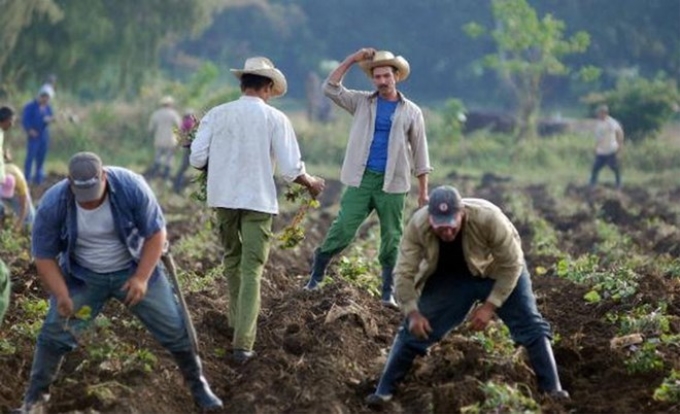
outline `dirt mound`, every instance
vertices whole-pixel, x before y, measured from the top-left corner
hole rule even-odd
[[[187,296],[197,329],[207,378],[226,405],[223,412],[264,413],[296,412],[369,413],[362,400],[374,389],[392,340],[403,319],[398,312],[382,307],[372,295],[337,277],[321,291],[303,292],[312,252],[335,216],[324,210],[313,213],[306,224],[308,237],[296,250],[273,249],[262,281],[262,311],[258,324],[257,357],[243,366],[229,361],[231,336],[227,326],[227,293],[224,280],[219,278]],[[529,221],[517,220],[516,225],[522,234],[530,269],[544,268],[532,276],[539,308],[557,333],[554,348],[564,386],[572,395],[571,402],[561,403],[539,396],[533,375],[520,349],[505,349],[506,356],[461,327],[417,361],[392,403],[389,412],[454,412],[485,399],[479,385],[491,380],[516,385],[535,398],[545,412],[663,412],[678,408],[653,400],[652,395],[672,367],[680,368],[680,356],[676,349],[664,348],[666,368],[645,373],[629,373],[624,351],[612,351],[609,341],[618,333],[606,315],[646,303],[668,303],[668,313],[677,319],[680,306],[677,282],[665,274],[657,274],[643,263],[633,271],[641,276],[637,293],[626,301],[603,300],[592,304],[583,299],[590,288],[556,276],[557,258],[536,250],[537,231]],[[112,303],[104,311],[105,318],[69,357],[54,387],[49,412],[184,413],[193,411],[192,401],[173,362],[120,304]],[[609,223],[630,238],[630,246],[652,260],[660,254],[679,253],[674,208],[680,189],[652,196],[645,188],[624,189],[621,193],[608,189],[591,192],[586,187],[570,186],[562,194],[554,195],[544,186],[521,187],[509,179],[488,174],[484,178],[458,177],[456,185],[471,196],[484,197],[504,207],[510,194],[525,194],[532,203],[533,214],[551,224],[559,250],[574,257],[598,251],[606,236],[598,233],[598,223]],[[13,270],[13,305],[3,325],[0,344],[12,344],[14,352],[0,352],[0,411],[5,412],[19,406],[29,373],[34,341],[30,332],[17,332],[40,325],[29,304],[45,296],[35,277],[35,270],[27,257],[3,257]],[[175,245],[198,231],[196,227],[206,225],[205,213],[196,213],[181,200],[161,197],[169,220],[169,235]],[[202,276],[221,263],[221,251],[213,239],[189,254],[174,255],[180,268]],[[333,207],[342,189],[338,183],[324,204]],[[274,227],[279,230],[292,216],[289,212],[278,217]],[[149,350],[158,360],[150,362],[141,350]],[[674,318],[670,333],[678,333],[679,324]]]

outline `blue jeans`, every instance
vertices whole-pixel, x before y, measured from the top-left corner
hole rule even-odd
[[[391,395],[395,386],[407,373],[417,355],[425,355],[429,347],[443,338],[447,333],[461,324],[468,313],[477,301],[485,302],[493,287],[494,279],[469,276],[445,275],[449,277],[430,278],[426,283],[418,303],[420,313],[429,321],[432,331],[427,339],[419,339],[412,335],[408,329],[409,321],[405,320],[394,341],[376,393],[380,395]],[[514,342],[526,346],[541,338],[551,337],[551,327],[538,311],[529,274],[525,267],[521,274],[516,287],[502,306],[495,312],[507,326]]]
[[[27,182],[32,183],[37,185],[41,184],[45,177],[43,165],[48,151],[49,138],[44,133],[37,137],[28,137],[27,146],[26,158],[24,166],[24,174]],[[35,162],[35,176],[32,175],[32,167]],[[33,180],[31,181],[32,176]]]
[[[87,271],[79,272],[79,276],[83,277],[84,283],[67,276],[67,286],[76,312],[87,304],[91,309],[91,317],[86,320],[82,320],[72,317],[67,321],[58,314],[55,296],[50,296],[50,307],[37,340],[38,347],[45,346],[64,354],[76,348],[78,339],[84,330],[89,327],[109,299],[114,298],[122,302],[128,292],[120,289],[132,274],[131,268],[117,272],[102,274]],[[128,309],[139,319],[162,346],[171,352],[191,350],[191,346],[186,327],[182,318],[179,306],[165,274],[150,282],[144,300]]]
[[[597,154],[592,168],[590,180],[590,186],[594,186],[597,182],[599,173],[604,166],[608,166],[615,174],[615,179],[616,187],[619,188],[621,187],[621,176],[616,152],[612,154],[604,155]]]

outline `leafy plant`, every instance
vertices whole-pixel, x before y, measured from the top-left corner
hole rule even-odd
[[[290,249],[296,247],[305,239],[304,230],[301,225],[307,213],[310,208],[318,208],[320,204],[317,200],[311,197],[305,187],[298,184],[292,184],[285,193],[286,200],[293,202],[299,201],[300,204],[296,213],[291,221],[281,232],[276,239],[281,243],[281,247],[285,249]]]
[[[680,371],[673,369],[669,375],[665,378],[660,386],[656,388],[653,395],[653,399],[657,401],[676,403],[680,402]]]
[[[637,373],[641,373],[660,370],[664,367],[663,355],[659,352],[657,343],[653,342],[645,342],[639,347],[631,347],[632,354],[624,363],[627,368],[628,372],[632,374]]]
[[[480,388],[484,394],[485,398],[483,402],[467,406],[461,408],[461,413],[467,414],[496,413],[534,413],[539,410],[539,406],[535,400],[523,394],[521,390],[516,386],[512,386],[508,384],[500,384],[492,381],[488,381],[480,386]]]

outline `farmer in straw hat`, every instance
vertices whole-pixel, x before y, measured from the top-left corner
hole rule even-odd
[[[155,154],[153,164],[146,176],[150,179],[160,175],[164,181],[170,178],[170,174],[174,159],[175,149],[177,145],[176,131],[180,128],[181,122],[180,116],[174,107],[174,99],[170,96],[164,96],[159,100],[160,108],[153,112],[150,118],[148,130],[154,134],[154,140]]]
[[[380,221],[381,241],[379,260],[382,267],[382,304],[395,307],[392,272],[396,261],[399,242],[403,231],[403,214],[406,195],[410,189],[412,172],[418,177],[419,190],[418,202],[421,207],[428,201],[428,174],[431,170],[423,116],[420,108],[397,90],[396,84],[408,78],[410,71],[409,63],[401,56],[396,56],[388,51],[377,51],[372,48],[363,48],[348,56],[329,76],[324,83],[325,94],[338,105],[354,116],[341,173],[341,180],[347,187],[342,197],[340,211],[321,246],[315,250],[310,279],[304,289],[315,290],[324,277],[325,270],[331,259],[349,245],[359,227],[374,209],[377,213]],[[341,82],[345,74],[356,62],[372,81],[376,89],[372,92],[347,89]]]
[[[270,250],[272,219],[278,212],[277,194],[274,179],[275,164],[280,176],[287,182],[295,182],[305,186],[314,198],[324,188],[324,180],[307,174],[301,156],[296,136],[290,121],[282,112],[267,104],[268,99],[284,95],[287,89],[286,79],[268,58],[253,57],[246,60],[244,69],[232,69],[233,74],[239,79],[242,93],[239,99],[213,108],[202,118],[195,139],[191,144],[190,165],[200,169],[208,167],[207,186],[207,205],[217,209],[218,229],[225,252],[223,261],[229,292],[229,326],[234,329],[233,346],[233,360],[243,364],[255,355],[253,348],[256,337],[256,325],[260,307],[260,283],[263,270]]]

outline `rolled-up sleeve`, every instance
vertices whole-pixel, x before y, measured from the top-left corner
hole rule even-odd
[[[209,111],[201,120],[195,138],[191,143],[190,164],[195,168],[201,169],[205,167],[208,161],[209,151],[212,138],[212,111]]]
[[[31,239],[31,252],[33,257],[37,259],[55,259],[61,252],[66,250],[65,241],[67,237],[66,233],[62,236],[63,223],[65,219],[65,215],[59,218],[60,207],[56,205],[55,201],[53,197],[44,197],[37,210],[32,230]]]
[[[422,112],[419,108],[416,108],[414,118],[415,118],[409,130],[409,140],[413,154],[414,170],[414,174],[417,176],[431,172],[432,168],[430,164],[428,146],[424,118]]]
[[[305,174],[305,166],[301,158],[301,154],[295,133],[292,125],[289,119],[282,113],[277,111],[273,131],[272,144],[274,156],[280,176],[287,182],[291,182],[301,175]]]
[[[341,84],[343,83],[334,84],[329,82],[327,78],[323,85],[324,94],[339,106],[347,111],[351,114],[354,115],[361,97],[363,96],[370,95],[366,92],[353,90],[348,89]]]

